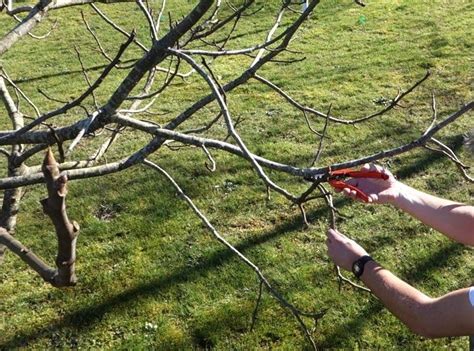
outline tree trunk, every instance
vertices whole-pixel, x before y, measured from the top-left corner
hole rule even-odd
[[[1,211],[0,216],[0,227],[2,227],[12,235],[14,235],[16,225],[17,217],[23,192],[23,187],[13,189],[9,189],[5,190],[3,198],[3,202]],[[16,168],[13,166],[12,157],[10,157],[8,161],[9,166],[8,175],[11,176],[19,176],[24,174],[25,167],[22,165]],[[2,264],[4,259],[6,248],[4,245],[0,244],[0,264]]]

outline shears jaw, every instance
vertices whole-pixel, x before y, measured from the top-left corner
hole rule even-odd
[[[318,174],[313,174],[305,176],[304,179],[311,182],[322,182],[327,180],[328,176],[328,174],[326,173],[316,173]]]

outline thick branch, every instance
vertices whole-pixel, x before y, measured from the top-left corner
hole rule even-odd
[[[119,161],[99,166],[82,169],[77,169],[65,172],[69,179],[81,179],[99,176],[114,173],[122,170],[141,162],[145,157],[158,149],[167,138],[202,147],[203,143],[207,147],[222,149],[243,157],[245,154],[237,147],[230,144],[215,140],[196,137],[159,128],[155,125],[130,119],[126,123],[123,116],[119,119],[124,123],[142,130],[147,131],[156,135],[154,139],[145,147],[130,156]],[[411,142],[398,147],[358,159],[335,164],[326,167],[316,168],[300,168],[275,162],[253,155],[254,159],[265,167],[269,167],[295,176],[311,179],[316,175],[325,174],[331,169],[338,169],[354,167],[388,157],[392,157],[409,151],[417,147],[421,147],[438,131],[453,122],[467,112],[474,108],[474,102],[470,102],[441,122],[437,124],[431,129],[429,133]],[[36,173],[24,176],[5,178],[0,180],[0,189],[7,189],[27,185],[40,183],[44,181],[44,176],[40,173]],[[113,120],[120,121],[116,116]]]
[[[13,45],[25,35],[29,33],[46,15],[49,8],[54,3],[50,0],[40,1],[37,5],[32,8],[27,17],[3,37],[0,40],[0,57]]]
[[[43,171],[46,181],[48,192],[48,198],[41,200],[44,213],[49,216],[55,228],[58,241],[58,252],[56,260],[57,269],[57,273],[51,283],[57,287],[71,286],[76,284],[75,268],[76,252],[76,243],[79,232],[79,227],[77,223],[69,220],[66,210],[67,178],[59,173],[58,166],[50,149],[48,149],[43,164]]]
[[[121,57],[127,48],[133,40],[135,33],[132,33],[131,35],[125,43],[121,45],[115,57],[107,66],[94,83],[90,85],[88,89],[77,98],[58,109],[51,112],[47,113],[36,119],[33,122],[9,135],[5,136],[0,136],[0,141],[3,139],[14,139],[18,136],[21,135],[44,122],[49,119],[55,116],[66,113],[69,110],[79,105],[85,99],[93,93],[101,84],[115,66],[119,62]]]
[[[34,270],[47,282],[52,282],[56,274],[56,271],[48,265],[31,251],[22,244],[12,236],[3,228],[0,227],[0,244],[4,245],[10,250],[18,256]]]

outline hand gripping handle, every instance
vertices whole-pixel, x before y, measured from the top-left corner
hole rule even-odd
[[[331,170],[330,175],[335,177],[340,176],[358,178],[365,178],[380,179],[387,180],[390,178],[389,177],[386,173],[377,171],[368,171],[362,170],[358,171],[350,169],[340,169],[342,170],[338,170],[332,171]]]
[[[347,176],[355,178],[366,178],[379,179],[388,180],[389,176],[385,173],[377,171],[351,171],[345,174],[347,175]]]
[[[358,171],[350,169],[342,169],[330,172],[330,176],[336,177],[340,176],[342,177],[363,178],[380,179],[387,180],[390,178],[386,173],[378,171],[370,171],[362,170]],[[356,192],[356,197],[367,203],[369,201],[369,197],[362,191],[356,187],[338,179],[331,179],[327,182],[334,188],[340,190],[347,188],[351,190]]]
[[[356,187],[352,185],[348,184],[343,181],[339,180],[329,180],[328,183],[334,188],[340,190],[344,190],[342,189],[347,188],[356,192],[356,197],[367,203],[369,200],[369,198],[366,194]]]

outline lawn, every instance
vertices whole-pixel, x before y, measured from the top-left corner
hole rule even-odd
[[[202,349],[231,350],[272,349],[283,350],[308,348],[308,344],[295,319],[268,294],[264,292],[254,328],[250,330],[259,284],[254,272],[216,241],[163,177],[148,168],[138,166],[114,175],[71,182],[68,203],[69,216],[81,224],[78,246],[77,287],[59,290],[47,285],[18,258],[9,253],[0,269],[0,349],[146,349],[169,350]],[[355,127],[330,124],[320,167],[352,159],[409,142],[422,134],[431,121],[431,93],[436,96],[440,119],[473,99],[474,4],[470,1],[368,0],[364,9],[347,0],[323,0],[289,47],[304,61],[287,64],[271,63],[260,72],[305,104],[326,111],[331,104],[333,115],[351,118],[367,115],[381,108],[379,101],[394,97],[399,89],[407,89],[430,69],[433,75],[403,103],[405,107]],[[423,339],[411,333],[372,296],[344,285],[339,289],[333,266],[326,255],[325,232],[328,226],[328,210],[321,198],[306,205],[310,227],[304,228],[299,210],[274,192],[267,201],[265,186],[245,160],[219,152],[213,152],[218,169],[212,173],[205,168],[206,154],[190,147],[174,151],[164,147],[150,158],[168,170],[227,240],[255,262],[283,295],[301,309],[310,311],[329,310],[314,328],[313,337],[320,348],[381,349],[467,349],[468,338]],[[334,203],[345,217],[339,220],[338,229],[356,239],[384,266],[431,297],[473,284],[474,268],[473,249],[452,242],[403,213],[389,206],[367,206],[349,201],[336,194]],[[86,87],[73,45],[77,46],[90,76],[96,78],[107,61],[97,52],[92,38],[84,27],[78,7],[53,12],[34,32],[44,34],[56,20],[58,26],[47,39],[40,41],[28,37],[17,43],[0,61],[14,81],[45,110],[59,106],[38,93],[38,88],[63,99],[79,95]],[[243,118],[237,129],[253,153],[296,166],[309,166],[318,141],[306,126],[303,115],[267,87],[254,80],[226,96],[233,116]],[[464,180],[453,163],[427,150],[420,149],[383,161],[399,179],[422,190],[473,205],[474,187]],[[54,233],[38,202],[47,193],[43,185],[28,187],[19,215],[16,237],[53,264],[56,247]],[[185,80],[177,80],[159,100],[159,115],[142,117],[162,124],[201,97],[206,87],[197,75]],[[264,38],[280,1],[257,1],[263,10],[252,16],[244,17],[233,42],[236,47],[246,47]],[[135,27],[142,42],[149,40],[145,21],[136,6],[123,4],[99,6],[128,30]],[[474,166],[473,158],[462,146],[463,134],[474,127],[471,112],[441,132],[439,138],[454,149],[467,164]],[[148,136],[127,130],[106,159],[111,162],[137,149],[149,140]],[[107,49],[114,53],[124,38],[112,31],[86,6],[85,14]],[[220,79],[227,82],[248,66],[252,59],[217,59],[212,65]],[[125,75],[124,70],[117,70],[98,91],[97,98],[103,103]],[[303,181],[274,172],[268,173],[279,184],[297,193],[308,185]],[[197,1],[168,2],[174,18],[181,18]],[[183,129],[197,126],[213,117],[218,107],[211,105]],[[92,141],[76,150],[78,156],[88,155],[98,145]],[[0,36],[13,22],[0,12]],[[141,50],[132,47],[125,59],[140,58]],[[10,129],[6,115],[2,112],[1,129]],[[212,135],[225,136],[224,125],[219,125]],[[313,119],[314,126],[321,130],[325,120]],[[79,109],[64,118],[81,118]],[[4,159],[0,160],[1,172],[5,175]]]

